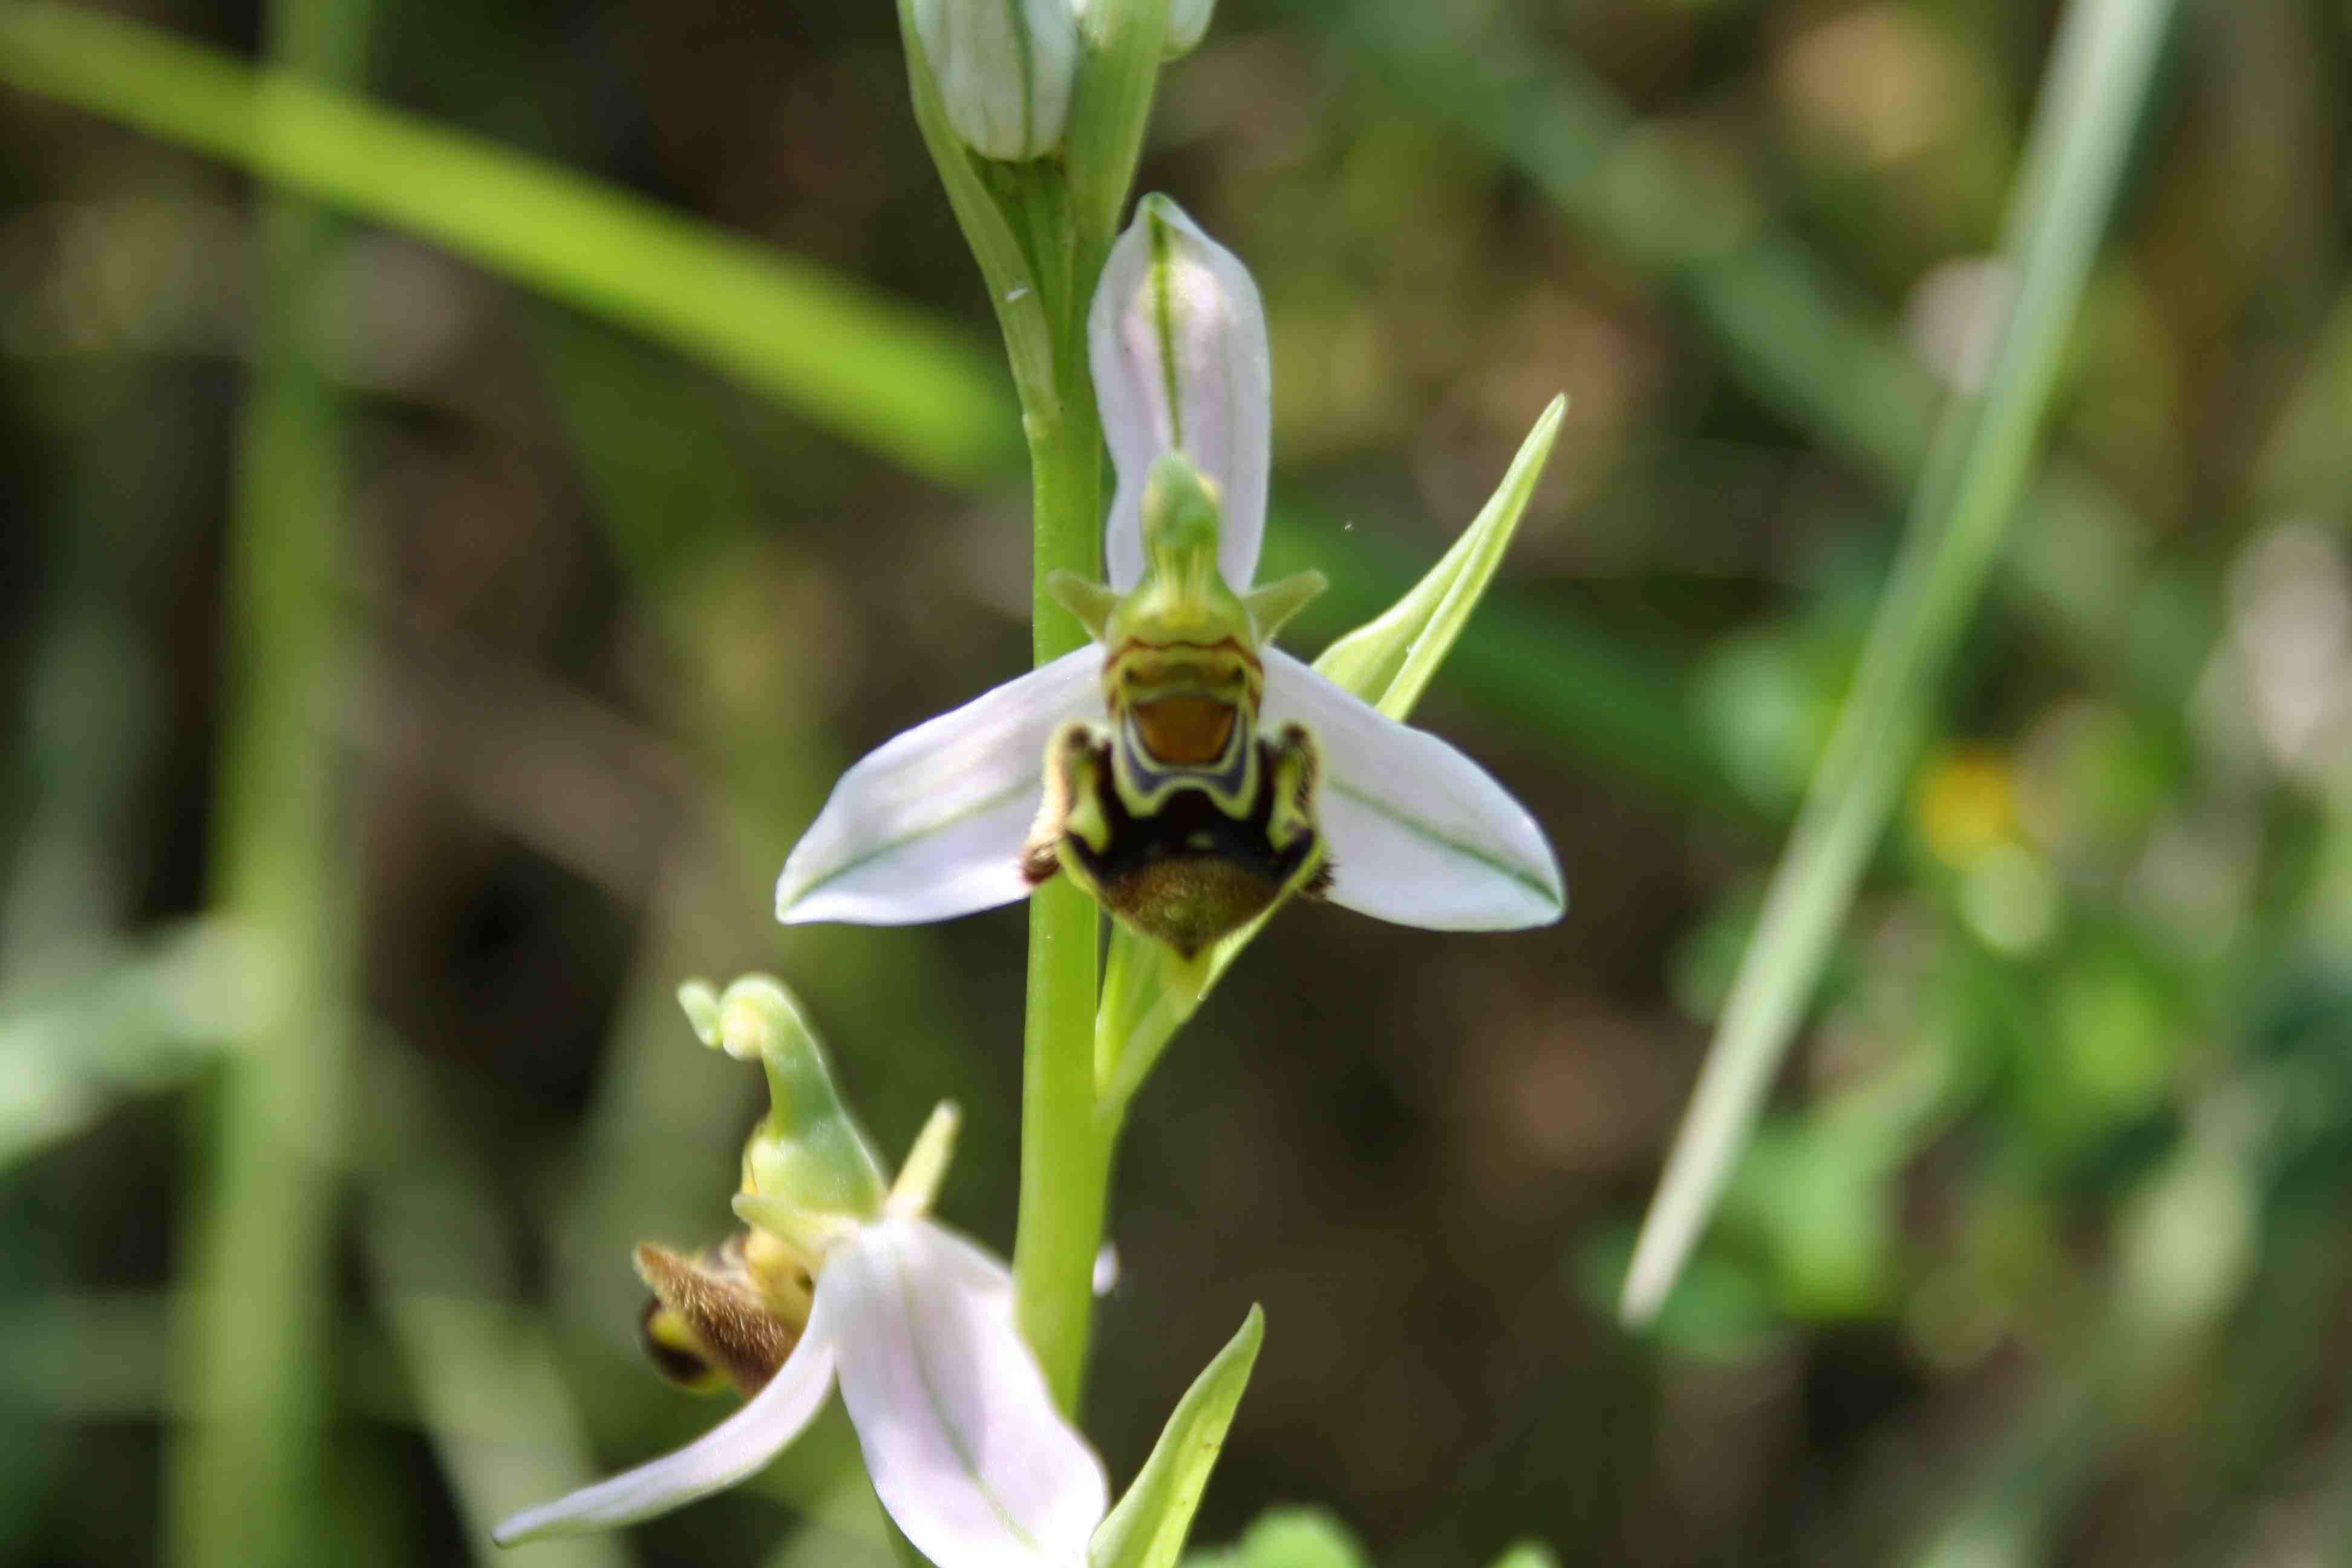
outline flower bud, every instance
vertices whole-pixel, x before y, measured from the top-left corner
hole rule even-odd
[[[1265,513],[1269,457],[1270,357],[1259,294],[1244,266],[1163,195],[1150,195],[1139,204],[1136,219],[1112,247],[1089,316],[1090,355],[1104,429],[1118,474],[1118,489],[1105,538],[1109,580],[1122,593],[1134,586],[1144,572],[1143,509],[1147,479],[1161,454],[1181,451],[1208,483],[1223,513],[1218,563],[1228,584],[1248,584],[1253,579]]]
[[[1214,8],[1215,0],[1171,0],[1169,14],[1168,30],[1164,47],[1164,58],[1173,59],[1195,48],[1205,35]]]
[[[1171,60],[1190,52],[1202,41],[1212,18],[1216,0],[1170,0],[1161,58]],[[1072,0],[1072,6],[1088,40],[1100,47],[1106,28],[1104,9],[1097,0]]]
[[[1070,0],[913,0],[913,13],[919,44],[939,88],[949,121],[960,140],[982,157],[1009,162],[1038,158],[1054,151],[1061,142],[1078,58],[1078,22]]]

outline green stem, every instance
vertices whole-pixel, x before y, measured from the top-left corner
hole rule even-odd
[[[1088,367],[1086,320],[1097,276],[1133,174],[1165,33],[1168,0],[1095,0],[1096,36],[1076,88],[1063,159],[1057,163],[986,165],[954,142],[911,23],[911,0],[898,0],[917,116],[965,233],[990,281],[1023,404],[1034,484],[1034,640],[1040,667],[1084,645],[1086,630],[1045,591],[1055,572],[1101,577],[1103,440]],[[1018,1319],[1065,1410],[1075,1409],[1081,1387],[1091,1321],[1093,1268],[1104,1228],[1113,1134],[1097,1124],[1095,1045],[1100,914],[1092,900],[1061,879],[1033,895],[1024,1049],[1022,1167],[1014,1267]]]
[[[1090,1324],[1093,1262],[1100,1244],[1107,1202],[1108,1149],[1095,1122],[1094,1021],[1097,975],[1098,913],[1090,898],[1059,879],[1032,897],[1024,1058],[1021,1184],[1014,1268],[1019,1320],[1064,1408],[1075,1408],[1082,1379]],[[1100,433],[1081,350],[1062,354],[1058,417],[1029,416],[1034,491],[1034,652],[1040,666],[1082,645],[1086,632],[1044,592],[1047,576],[1059,569],[1098,577],[1102,511]]]
[[[341,497],[338,416],[309,349],[321,265],[336,237],[332,222],[304,204],[276,197],[266,209],[267,310],[245,416],[228,560],[229,701],[220,788],[215,887],[218,902],[265,953],[278,1004],[229,1062],[214,1109],[205,1191],[190,1219],[196,1284],[181,1326],[191,1422],[173,1439],[167,1497],[172,1559],[185,1565],[313,1562],[325,1548],[316,1459],[327,1411],[321,1370],[329,1331],[329,1243],[349,1043],[347,902],[338,874],[327,717],[335,701],[334,559]],[[283,0],[272,15],[274,51],[289,68],[330,77],[356,75],[366,25],[365,0]]]

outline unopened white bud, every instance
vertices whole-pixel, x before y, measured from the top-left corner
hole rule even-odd
[[[913,10],[919,42],[939,88],[952,130],[969,148],[987,158],[1009,162],[1037,158],[1055,151],[1062,140],[1078,59],[1078,24],[1070,0],[914,0]]]
[[[1166,32],[1163,42],[1163,58],[1173,59],[1195,48],[1205,34],[1214,11],[1215,0],[1170,0]],[[1090,42],[1100,47],[1107,25],[1105,7],[1101,0],[1072,0],[1072,8]]]
[[[1171,0],[1164,51],[1165,58],[1172,59],[1189,52],[1198,46],[1209,26],[1216,0]]]

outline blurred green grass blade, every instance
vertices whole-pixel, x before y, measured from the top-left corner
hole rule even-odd
[[[1629,1321],[1653,1318],[1697,1240],[1748,1135],[1932,715],[1937,691],[2026,483],[2068,332],[2106,224],[2173,7],[2169,0],[2079,0],[2059,35],[2005,249],[2017,286],[1983,395],[1951,409],[1916,498],[1903,555],[1877,615],[1857,678],[1772,883],[1638,1245],[1622,1304]]]
[[[499,1560],[488,1536],[499,1519],[594,1480],[595,1460],[554,1356],[544,1319],[510,1303],[520,1272],[482,1194],[494,1189],[483,1164],[466,1157],[460,1138],[410,1062],[386,1048],[372,1058],[364,1236],[381,1317],[415,1402],[415,1415],[436,1451],[476,1563]],[[631,1559],[616,1537],[590,1535],[551,1543],[550,1568],[616,1568]],[[435,1151],[432,1160],[415,1159],[418,1148]]]
[[[1587,232],[1675,293],[1753,395],[1900,491],[1914,489],[1934,442],[1938,388],[1863,296],[1826,270],[1795,237],[1747,211],[1738,194],[1726,194],[1676,160],[1599,78],[1492,19],[1483,46],[1447,14],[1412,0],[1283,0],[1286,6],[1327,26],[1399,91],[1425,104],[1531,182]],[[2081,595],[2071,562],[2083,547],[2105,551],[2127,567],[2138,534],[2128,509],[2084,471],[2057,467],[2032,491],[2037,524],[2014,539],[2012,587],[2091,661],[2120,670],[2157,701],[2184,695],[2168,669],[2143,668],[2121,609],[2128,594]]]
[[[525,284],[704,360],[845,439],[941,482],[970,483],[1003,473],[1018,456],[1017,431],[1003,369],[978,341],[850,281],[548,163],[93,12],[53,4],[0,4],[0,82],[78,106],[234,163],[314,199],[428,238]]]
[[[226,1058],[214,1097],[198,1102],[204,1183],[184,1211],[190,1289],[178,1327],[177,1371],[189,1395],[189,1419],[170,1436],[163,1495],[166,1552],[184,1568],[313,1561],[327,1549],[331,1529],[322,1438],[332,1415],[325,1369],[336,1338],[331,1261],[352,1043],[355,890],[349,883],[334,740],[323,719],[346,703],[338,594],[344,512],[343,418],[318,360],[319,295],[341,240],[337,221],[311,205],[280,197],[264,207],[255,363],[242,405],[224,578],[226,669],[210,881],[217,908],[260,945],[273,1002]],[[286,69],[347,82],[361,75],[372,18],[372,0],[276,0],[267,12],[269,47]],[[273,120],[250,126],[255,146],[278,146],[298,130]]]
[[[1526,176],[1573,219],[1677,291],[1754,391],[1786,416],[1823,436],[1887,477],[1907,484],[1932,437],[1936,394],[1928,378],[1793,239],[1763,229],[1675,163],[1598,78],[1496,20],[1483,41],[1465,35],[1457,16],[1417,0],[1284,0],[1288,8],[1328,26],[1397,89],[1428,105]]]
[[[945,483],[992,480],[1015,459],[1016,427],[1002,373],[978,342],[834,277],[528,155],[272,76],[129,23],[55,5],[0,4],[0,80],[77,105],[223,157],[370,219],[408,229],[561,300],[713,363],[835,431]],[[1570,657],[1599,678],[1551,680],[1521,656],[1558,640],[1542,633],[1555,616],[1507,616],[1499,605],[1489,615],[1527,633],[1510,658],[1456,650],[1462,684],[1538,731],[1567,735],[1580,752],[1699,799],[1724,797],[1678,728],[1678,705],[1608,676],[1615,665],[1606,644],[1557,625]],[[1330,602],[1365,617],[1377,611],[1336,574]],[[283,142],[260,133],[264,109],[289,129]]]
[[[526,1312],[496,1310],[467,1299],[394,1291],[381,1302],[387,1327],[417,1391],[420,1416],[453,1488],[475,1563],[499,1562],[488,1531],[502,1517],[595,1480],[597,1472],[538,1322]],[[589,1535],[551,1542],[532,1556],[546,1568],[619,1568],[632,1560],[621,1542],[612,1536]]]
[[[108,1111],[121,1097],[170,1088],[214,1058],[225,1041],[254,1029],[268,1010],[257,1001],[266,984],[251,944],[239,942],[220,921],[199,921],[121,951],[110,951],[84,974],[39,985],[14,988],[0,997],[0,1170],[77,1135]]]

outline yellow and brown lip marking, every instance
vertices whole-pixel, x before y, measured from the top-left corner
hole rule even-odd
[[[1208,769],[1228,759],[1237,730],[1246,738],[1263,687],[1262,665],[1238,639],[1229,637],[1212,644],[1127,640],[1108,662],[1106,672],[1106,699],[1115,724],[1123,715],[1133,721],[1136,737],[1150,763],[1173,769]]]
[[[1132,710],[1142,742],[1158,761],[1171,764],[1192,766],[1213,764],[1224,755],[1236,722],[1235,705],[1211,697],[1189,694],[1171,696],[1136,704]]]
[[[1141,802],[1114,784],[1118,742],[1103,728],[1073,721],[1049,743],[1044,805],[1022,858],[1023,875],[1034,885],[1065,872],[1121,921],[1188,959],[1292,894],[1318,898],[1328,885],[1329,868],[1316,826],[1315,799],[1318,760],[1314,742],[1303,726],[1286,725],[1278,735],[1250,739],[1251,765],[1237,770],[1240,793],[1230,800],[1198,782],[1179,782]]]

